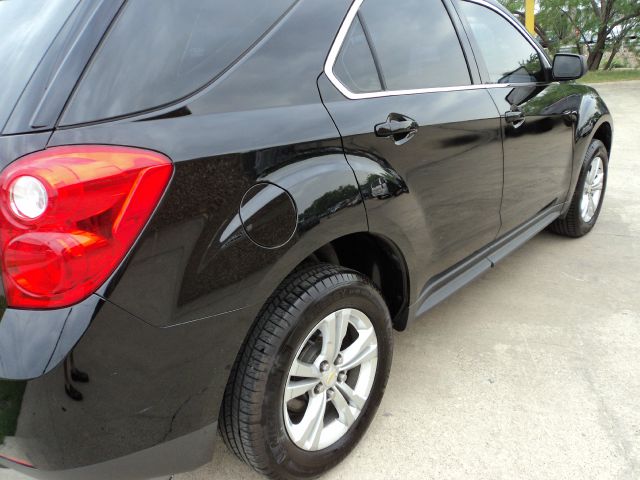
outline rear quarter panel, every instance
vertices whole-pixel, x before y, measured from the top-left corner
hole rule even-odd
[[[88,143],[129,145],[161,151],[175,162],[175,175],[163,201],[125,265],[102,293],[110,300],[144,320],[158,326],[167,326],[193,321],[264,302],[280,280],[320,242],[351,232],[366,230],[366,217],[355,178],[342,153],[339,134],[321,102],[316,85],[327,52],[349,2],[321,2],[301,1],[276,28],[239,62],[209,88],[184,102],[162,111],[114,122],[57,130],[48,145]],[[291,240],[280,248],[262,248],[250,240],[238,218],[240,204],[246,192],[258,182],[274,183],[287,190],[295,201],[298,214],[298,226]],[[324,203],[326,212],[308,211],[313,202],[341,187],[347,188],[354,198],[334,198],[335,206]]]

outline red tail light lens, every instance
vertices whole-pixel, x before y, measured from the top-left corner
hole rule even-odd
[[[157,205],[172,175],[173,166],[168,158],[158,153],[134,148],[90,145],[82,146],[57,147],[25,156],[8,166],[0,176],[0,253],[2,260],[2,272],[8,305],[15,308],[59,308],[72,305],[87,297],[106,281],[129,250]]]

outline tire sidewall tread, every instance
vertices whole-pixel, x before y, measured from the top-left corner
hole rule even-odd
[[[287,479],[315,477],[339,463],[355,446],[370,424],[384,392],[391,364],[393,336],[390,315],[381,294],[369,280],[358,272],[327,264],[319,264],[296,270],[280,285],[261,310],[234,365],[221,408],[219,425],[223,439],[236,455],[260,473],[270,477]],[[284,425],[281,400],[290,365],[300,345],[314,326],[328,314],[341,308],[357,308],[364,311],[373,323],[378,339],[378,364],[373,388],[362,412],[347,434],[330,447],[316,452],[308,452],[297,447],[289,438]]]

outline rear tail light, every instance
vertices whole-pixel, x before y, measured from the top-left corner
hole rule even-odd
[[[134,148],[92,145],[57,147],[30,154],[9,165],[0,176],[0,253],[5,290],[8,306],[16,308],[59,308],[72,305],[87,297],[106,281],[130,249],[157,205],[172,175],[173,166],[168,158],[158,153]]]

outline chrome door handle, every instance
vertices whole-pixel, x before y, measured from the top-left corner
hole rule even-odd
[[[525,116],[524,112],[518,109],[519,110],[513,110],[509,111],[504,114],[505,122],[512,125],[517,128],[525,122]]]
[[[400,145],[405,143],[412,139],[418,131],[419,127],[418,123],[414,120],[404,115],[395,113],[391,113],[388,117],[386,122],[375,125],[375,134],[379,137],[392,137],[397,145]]]

